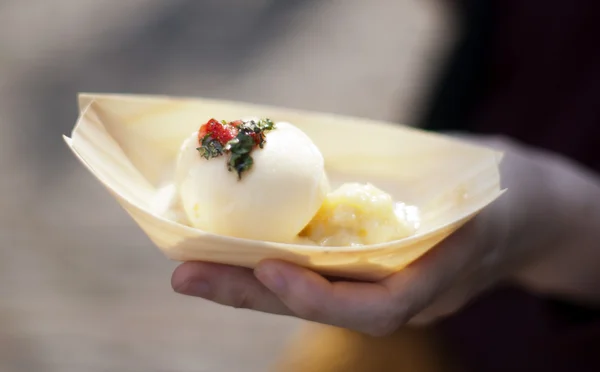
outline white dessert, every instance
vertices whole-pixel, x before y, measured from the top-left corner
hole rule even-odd
[[[155,208],[162,215],[172,220],[209,232],[225,236],[267,241],[337,247],[371,245],[405,238],[415,233],[419,226],[419,212],[417,208],[393,200],[392,196],[371,184],[345,183],[331,192],[325,169],[324,159],[320,151],[308,136],[298,128],[287,122],[275,123],[275,128],[264,132],[262,147],[256,144],[249,153],[252,159],[251,166],[239,173],[239,168],[232,168],[230,161],[238,149],[227,147],[238,132],[228,132],[223,136],[214,131],[210,138],[220,138],[218,143],[225,144],[215,155],[206,156],[206,125],[189,136],[181,146],[176,165],[175,182],[161,189],[157,196]],[[250,141],[245,149],[251,148],[254,142]]]
[[[323,156],[311,139],[303,132],[289,123],[279,122],[274,129],[267,133],[264,148],[255,148],[251,154],[253,161],[252,168],[239,178],[236,173],[228,170],[226,155],[207,159],[202,157],[197,149],[199,145],[198,132],[191,134],[181,147],[176,169],[176,185],[183,208],[191,226],[213,233],[234,237],[279,242],[292,242],[310,221],[322,205],[329,190],[329,186],[325,171]]]

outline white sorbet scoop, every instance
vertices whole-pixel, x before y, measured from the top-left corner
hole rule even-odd
[[[265,134],[265,143],[263,148],[255,147],[250,154],[253,159],[253,166],[239,178],[237,172],[228,170],[228,154],[209,159],[203,158],[197,148],[201,145],[196,131],[181,146],[177,164],[176,181],[182,205],[191,225],[207,232],[234,237],[279,242],[293,242],[297,235],[309,222],[320,208],[330,188],[325,172],[323,156],[317,147],[307,135],[298,128],[287,122],[278,122],[273,129]]]

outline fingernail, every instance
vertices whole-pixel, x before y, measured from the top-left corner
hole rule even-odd
[[[255,270],[255,276],[268,288],[272,291],[276,293],[280,293],[284,291],[287,285],[285,279],[277,269],[269,267],[260,267]]]

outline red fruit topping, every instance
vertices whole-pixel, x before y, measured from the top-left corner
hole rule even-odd
[[[201,126],[198,133],[198,139],[201,144],[203,138],[208,134],[214,139],[218,141],[223,145],[237,136],[238,130],[236,127],[229,124],[225,125],[222,123],[214,119],[210,119],[207,123]]]
[[[219,128],[214,130],[211,135],[223,145],[224,145],[231,140],[236,137],[238,131],[236,128],[229,125],[226,126],[222,125]]]
[[[265,133],[276,128],[273,121],[269,119],[262,119],[257,122],[253,121],[244,122],[241,120],[237,120],[230,122],[219,122],[213,118],[201,126],[198,132],[198,140],[200,145],[197,149],[202,157],[207,160],[224,155],[228,155],[228,171],[235,171],[238,175],[238,179],[241,179],[242,173],[250,170],[253,165],[253,160],[250,154],[254,148],[258,147],[263,148],[266,141]],[[231,140],[238,138],[235,142]]]
[[[207,123],[202,125],[199,130],[198,137],[199,141],[201,142],[205,135],[209,133],[212,133],[215,129],[217,127],[221,125],[216,119],[210,119]]]

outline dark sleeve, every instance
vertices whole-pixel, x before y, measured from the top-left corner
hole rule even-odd
[[[417,125],[428,130],[461,130],[468,131],[473,130],[469,124],[469,114],[475,108],[487,89],[485,75],[489,65],[491,37],[493,28],[493,2],[484,0],[448,0],[458,21],[458,37],[445,62],[441,67],[436,80],[425,103],[424,114],[419,119]]]

